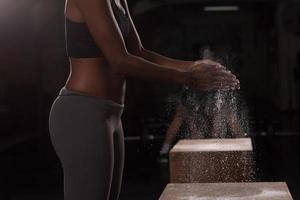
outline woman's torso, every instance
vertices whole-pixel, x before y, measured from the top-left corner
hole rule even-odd
[[[108,63],[104,57],[88,58],[77,58],[69,57],[70,65],[70,73],[65,85],[66,88],[72,90],[79,91],[90,95],[97,96],[112,100],[118,103],[122,104],[124,103],[125,87],[125,77],[122,75],[113,73]],[[65,17],[74,22],[84,22],[83,18],[78,8],[74,4],[73,0],[67,0],[65,8]],[[125,12],[121,7],[120,9]]]

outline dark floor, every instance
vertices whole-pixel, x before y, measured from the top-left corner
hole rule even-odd
[[[1,187],[0,194],[0,200],[58,200],[63,199],[63,176],[60,164],[52,149],[47,136],[27,141],[17,145],[13,148],[1,152],[0,183]],[[150,141],[130,141],[126,142],[126,160],[122,190],[120,200],[157,200],[168,182],[168,165],[161,165],[157,164],[156,159],[161,140],[154,140]],[[253,138],[255,148],[257,172],[257,181],[286,181],[295,200],[300,200],[300,148],[298,147],[300,143],[300,136],[294,135],[292,136],[257,136]]]

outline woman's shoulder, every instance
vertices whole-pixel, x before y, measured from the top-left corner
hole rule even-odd
[[[79,8],[75,2],[74,0],[67,0],[65,4],[65,10],[64,15],[65,13],[65,18],[69,19],[70,21],[77,22],[84,22],[84,18]]]

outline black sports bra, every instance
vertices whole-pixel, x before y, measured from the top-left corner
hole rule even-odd
[[[103,57],[103,54],[95,42],[85,22],[76,22],[72,21],[65,17],[65,34],[66,44],[67,56],[75,58],[88,58]],[[112,8],[118,24],[124,38],[128,37],[129,32],[129,19],[127,15],[124,15],[123,11],[115,4],[115,0],[112,0]]]

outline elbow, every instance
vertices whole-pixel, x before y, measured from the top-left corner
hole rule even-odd
[[[141,46],[137,46],[139,47],[132,47],[128,49],[129,53],[131,53],[131,54],[136,56],[143,57],[143,52],[145,49]]]
[[[141,45],[138,50],[139,56],[143,57],[143,53],[147,50]]]
[[[112,68],[113,73],[118,74],[125,74],[129,64],[129,60],[130,56],[129,53],[124,54],[120,55],[119,55],[115,57],[112,58],[110,62],[111,70]]]

